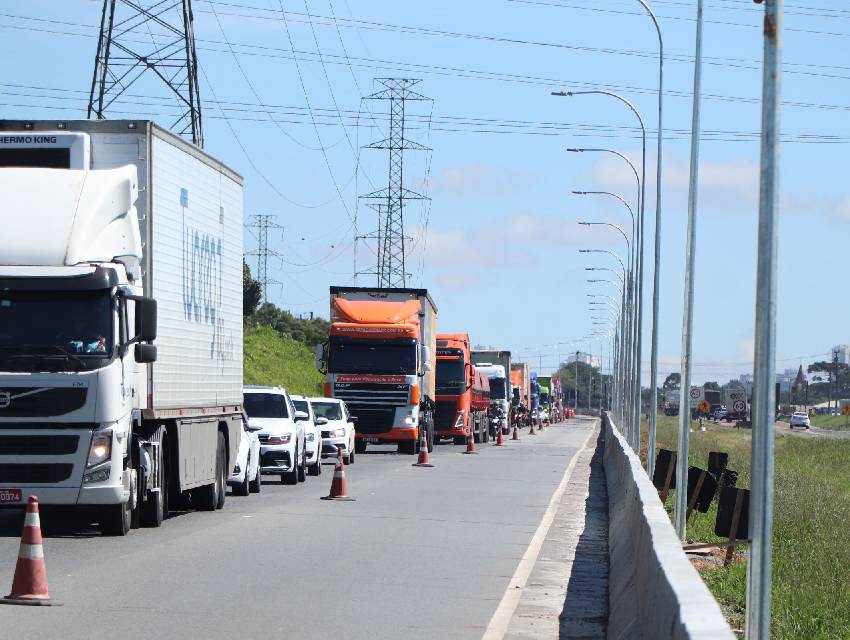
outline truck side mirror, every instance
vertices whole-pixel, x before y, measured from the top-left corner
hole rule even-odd
[[[322,371],[324,367],[324,345],[321,343],[315,345],[315,350],[316,366],[318,370]]]
[[[157,333],[157,301],[151,298],[145,298],[139,297],[135,299],[135,329],[136,339],[143,342],[152,342],[156,339]]]
[[[429,362],[431,358],[430,355],[430,347],[426,345],[423,345],[421,355],[422,353],[422,358],[423,362]]]
[[[144,343],[136,343],[134,349],[134,356],[136,363],[143,364],[156,362],[157,358],[157,347],[153,345]]]

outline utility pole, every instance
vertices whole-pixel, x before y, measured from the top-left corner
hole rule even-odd
[[[388,187],[361,196],[378,214],[378,226],[376,231],[366,234],[361,238],[375,240],[377,245],[377,265],[375,273],[380,288],[405,287],[410,274],[405,270],[406,242],[412,239],[404,233],[404,207],[407,200],[427,200],[427,197],[404,187],[404,150],[427,151],[431,149],[405,137],[406,102],[411,101],[426,101],[430,99],[410,89],[419,83],[420,79],[380,78],[376,80],[385,88],[364,98],[366,100],[385,100],[389,102],[389,136],[383,140],[366,145],[365,149],[380,149],[389,151]]]
[[[263,303],[268,303],[268,292],[269,284],[280,284],[279,282],[268,277],[267,263],[269,256],[276,257],[280,257],[276,251],[268,249],[268,233],[269,229],[283,229],[283,227],[274,221],[274,216],[267,214],[253,215],[251,224],[247,225],[247,228],[257,230],[257,250],[253,252],[248,252],[246,255],[257,257],[257,280],[261,283],[263,299]]]
[[[576,412],[578,408],[578,384],[579,370],[578,366],[579,352],[577,349],[576,354],[575,365],[575,406]]]
[[[204,144],[191,0],[103,0],[101,23],[87,114],[87,119],[106,119],[114,104],[135,85],[137,94],[154,85],[174,99],[178,112],[170,127],[172,131],[186,138],[201,148]],[[142,37],[142,33],[148,34],[149,38]]]

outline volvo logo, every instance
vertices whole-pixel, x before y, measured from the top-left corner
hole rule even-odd
[[[10,406],[11,400],[11,396],[10,392],[6,391],[0,391],[0,409],[4,409]]]

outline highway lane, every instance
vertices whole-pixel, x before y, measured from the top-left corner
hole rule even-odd
[[[352,502],[321,501],[330,486],[332,465],[325,465],[323,475],[295,488],[266,482],[260,496],[229,497],[223,513],[190,512],[170,518],[160,529],[134,531],[125,539],[103,537],[85,523],[52,531],[44,541],[51,595],[65,604],[60,608],[0,607],[0,637],[88,639],[93,637],[226,639],[287,634],[302,638],[480,638],[523,556],[569,463],[590,434],[594,421],[577,419],[501,448],[479,444],[480,456],[462,455],[463,447],[440,445],[431,457],[436,468],[413,468],[414,459],[377,446],[346,469]],[[5,594],[11,582],[18,544],[19,527],[11,514],[0,512],[0,590]]]

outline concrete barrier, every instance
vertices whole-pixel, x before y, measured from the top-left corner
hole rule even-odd
[[[604,462],[609,501],[609,616],[607,638],[612,639],[660,639],[665,638],[711,640],[735,638],[717,603],[684,553],[679,540],[655,489],[637,457],[620,432],[606,416],[603,421],[606,435]]]

